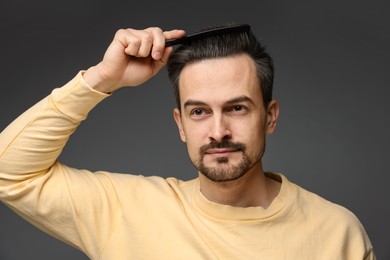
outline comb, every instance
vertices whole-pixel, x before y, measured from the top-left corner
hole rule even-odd
[[[206,38],[210,36],[220,35],[225,34],[240,32],[246,32],[250,30],[250,25],[246,24],[240,24],[238,25],[234,25],[221,27],[207,30],[191,34],[187,36],[182,37],[182,38],[166,40],[165,45],[166,47],[171,46],[188,43],[195,40]]]

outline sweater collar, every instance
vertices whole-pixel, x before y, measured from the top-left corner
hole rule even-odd
[[[200,189],[199,178],[195,183],[193,191],[193,203],[203,214],[209,217],[221,220],[240,221],[252,221],[254,220],[265,221],[273,219],[281,214],[287,209],[293,196],[288,195],[292,192],[292,188],[291,184],[284,175],[281,174],[265,173],[270,177],[278,180],[282,182],[279,193],[267,208],[260,207],[238,207],[220,204],[210,201],[201,193]]]

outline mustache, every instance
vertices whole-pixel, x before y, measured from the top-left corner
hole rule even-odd
[[[236,142],[231,142],[228,140],[222,140],[221,142],[213,141],[208,144],[204,145],[200,147],[200,154],[203,155],[209,150],[212,149],[221,149],[225,148],[229,149],[238,150],[244,152],[245,152],[246,148],[245,144],[239,143],[240,142],[234,143]]]

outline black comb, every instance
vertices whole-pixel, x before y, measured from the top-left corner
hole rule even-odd
[[[246,24],[241,24],[237,25],[234,25],[221,27],[207,30],[191,34],[187,36],[182,37],[182,38],[166,40],[165,45],[166,47],[176,45],[188,43],[192,41],[204,38],[211,36],[225,34],[239,32],[246,32],[250,30],[250,25]]]

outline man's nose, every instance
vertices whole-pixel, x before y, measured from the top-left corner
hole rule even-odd
[[[211,141],[215,141],[220,142],[223,140],[231,139],[232,135],[231,131],[229,127],[229,123],[225,117],[218,115],[214,115],[214,117],[211,123],[209,138]]]

